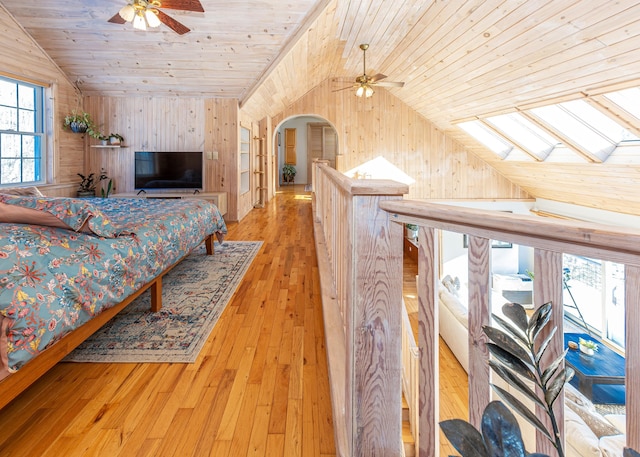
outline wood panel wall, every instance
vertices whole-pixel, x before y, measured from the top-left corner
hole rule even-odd
[[[100,131],[105,134],[118,133],[124,137],[124,147],[117,149],[94,148],[99,142],[92,138],[88,138],[87,159],[87,172],[99,173],[103,169],[114,181],[117,192],[132,192],[134,188],[134,151],[204,151],[205,119],[204,99],[172,97],[117,97],[89,96],[84,99],[85,110],[90,113]],[[209,190],[211,178],[205,177],[205,190]]]
[[[59,68],[30,36],[23,29],[0,4],[0,71],[0,75],[47,86],[46,95],[52,103],[53,110],[46,113],[46,130],[48,134],[46,145],[48,161],[47,166],[47,185],[39,186],[46,195],[59,196],[75,195],[78,179],[76,173],[83,171],[84,151],[84,142],[83,135],[74,134],[62,128],[62,123],[65,115],[80,105],[82,101],[78,91]]]
[[[416,180],[410,187],[410,198],[529,198],[528,194],[501,175],[491,166],[466,150],[461,144],[451,138],[386,90],[377,87],[375,95],[367,99],[356,97],[352,90],[334,91],[335,85],[329,80],[325,80],[273,118],[274,130],[283,120],[296,115],[315,115],[323,117],[334,125],[338,133],[339,171],[346,171],[380,155]]]

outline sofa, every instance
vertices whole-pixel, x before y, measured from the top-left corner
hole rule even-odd
[[[601,415],[592,403],[571,385],[567,384],[565,388],[565,432],[566,442],[565,456],[570,457],[580,456],[589,457],[622,457],[625,440],[626,419],[624,415]],[[468,324],[467,300],[468,293],[464,284],[457,278],[446,276],[442,279],[439,289],[439,331],[440,335],[467,373],[469,369]],[[527,449],[533,449],[534,435],[532,427],[524,421],[520,422]],[[492,302],[494,313],[500,314],[499,308],[508,301],[499,292],[492,290]]]

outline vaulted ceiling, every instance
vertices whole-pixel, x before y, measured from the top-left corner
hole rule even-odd
[[[447,0],[306,0],[290,1],[201,0],[205,13],[164,10],[192,30],[181,36],[164,26],[144,32],[134,30],[129,23],[120,25],[107,22],[127,0],[37,0],[0,0],[3,5],[85,94],[119,95],[156,94],[238,98],[243,109],[257,118],[274,115],[326,79],[333,78],[336,89],[349,85],[362,71],[362,53],[357,45],[368,42],[367,73],[385,73],[389,80],[404,81],[406,86],[387,90],[462,143],[533,195],[551,199],[563,187],[567,193],[564,200],[579,203],[584,197],[570,195],[577,183],[597,177],[615,198],[629,202],[629,195],[636,194],[638,169],[621,164],[526,164],[502,161],[455,126],[458,121],[603,93],[608,90],[640,85],[640,3],[630,0]],[[631,196],[631,211],[640,214],[640,198]],[[623,179],[605,180],[608,172]],[[540,185],[543,175],[549,186]],[[623,204],[614,209],[625,211]]]

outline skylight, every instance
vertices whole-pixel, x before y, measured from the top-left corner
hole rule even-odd
[[[548,156],[555,146],[562,143],[550,135],[517,112],[503,115],[495,116],[486,119],[486,121],[492,125],[504,135],[509,138],[528,152],[539,159],[543,160]]]
[[[589,161],[599,163],[607,161],[614,163],[640,163],[640,137],[636,135],[640,128],[640,87],[636,87],[600,95],[593,98],[585,98],[523,110],[517,108],[511,113],[492,116],[458,124],[461,128],[504,160],[522,161],[533,160],[568,163]]]
[[[460,127],[487,147],[502,158],[505,158],[513,148],[513,146],[509,144],[488,128],[478,121],[470,121],[459,124]]]
[[[604,96],[626,111],[640,120],[640,89],[638,87],[614,92],[608,94],[604,94]]]

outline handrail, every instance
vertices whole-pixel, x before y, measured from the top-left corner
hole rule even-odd
[[[420,371],[419,443],[420,455],[434,456],[439,454],[438,401],[438,343],[437,308],[439,249],[436,230],[448,230],[468,235],[469,280],[469,421],[478,427],[483,409],[490,400],[488,357],[482,326],[489,323],[491,282],[491,239],[534,247],[534,305],[538,307],[547,302],[562,303],[562,252],[624,263],[626,287],[625,297],[627,329],[640,328],[640,235],[637,231],[590,223],[551,219],[400,199],[407,186],[386,181],[350,179],[322,164],[315,164],[314,169],[314,207],[315,221],[324,236],[324,244],[318,248],[318,256],[327,256],[328,272],[320,272],[323,283],[328,276],[332,280],[331,297],[342,324],[326,329],[328,347],[331,332],[341,332],[345,355],[341,372],[344,403],[334,406],[334,414],[343,416],[348,444],[339,454],[351,456],[400,456],[401,450],[393,442],[399,427],[401,403],[399,379],[397,375],[401,332],[400,310],[401,296],[397,283],[402,283],[402,222],[420,225],[418,266],[420,280],[418,284]],[[640,332],[626,331],[627,383],[627,407],[629,412],[640,412]],[[551,360],[563,351],[563,324],[562,307],[555,306],[551,320],[558,330],[547,351]],[[627,415],[627,447],[640,450],[640,413]],[[549,443],[536,436],[537,451],[555,455]],[[561,397],[556,404],[562,434],[563,401]]]

